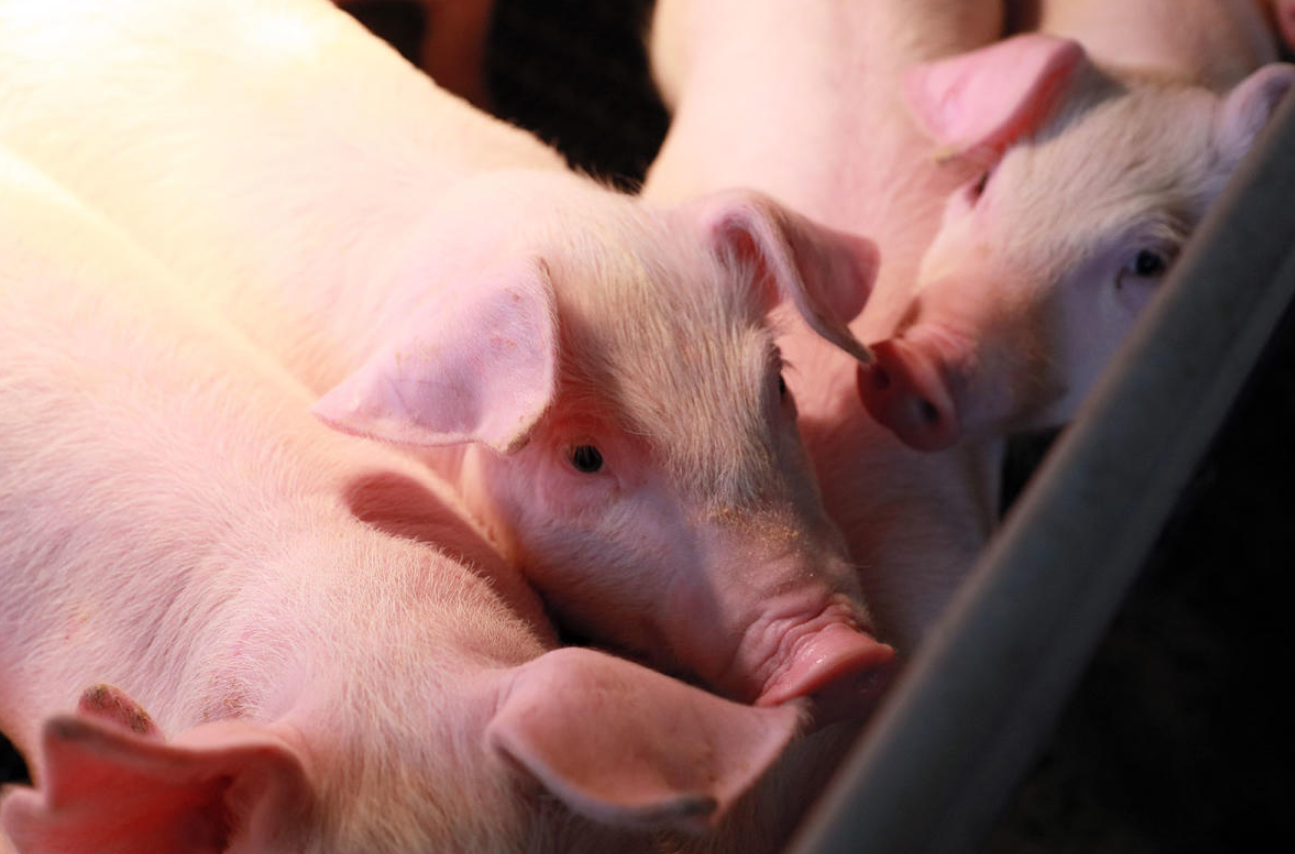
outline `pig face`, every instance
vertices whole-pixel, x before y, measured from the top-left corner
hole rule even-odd
[[[1069,418],[1157,288],[1211,201],[1215,198],[1292,79],[1292,67],[1274,64],[1256,73],[1224,99],[1204,89],[1151,78],[1111,77],[1090,65],[1076,43],[1044,36],[1024,36],[972,54],[917,69],[910,92],[919,114],[951,147],[950,154],[978,159],[984,170],[947,202],[941,228],[924,257],[913,298],[893,338],[875,346],[877,365],[860,372],[860,392],[871,413],[916,449],[939,449],[966,437],[979,438],[1060,424]],[[976,91],[977,79],[1011,56],[1023,76],[1016,88]]]
[[[487,286],[470,291],[471,308],[439,302],[412,323],[410,333],[323,399],[315,409],[329,423],[354,432],[414,444],[456,443],[468,502],[569,628],[646,656],[653,665],[697,677],[735,699],[766,704],[818,694],[824,711],[861,702],[893,653],[868,635],[868,621],[841,537],[825,516],[795,424],[795,406],[781,378],[781,362],[765,315],[785,298],[822,334],[865,359],[867,355],[843,324],[862,307],[875,263],[870,244],[816,226],[757,196],[722,196],[678,211],[624,214],[618,199],[616,216],[597,206],[578,229],[569,222],[548,232],[532,256],[503,263]],[[454,348],[463,355],[457,379],[436,378]],[[444,330],[470,330],[453,344]]]

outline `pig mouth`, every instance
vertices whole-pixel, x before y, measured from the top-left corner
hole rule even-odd
[[[877,640],[871,631],[863,629],[848,609],[833,604],[812,619],[792,622],[792,617],[774,621],[763,626],[764,632],[774,632],[779,638],[774,654],[765,659],[774,666],[761,682],[754,706],[774,706],[794,701],[805,701],[816,724],[864,714],[872,707],[885,686],[894,657],[894,648]]]

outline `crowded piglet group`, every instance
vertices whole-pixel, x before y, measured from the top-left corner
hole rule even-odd
[[[6,153],[0,157],[0,361],[0,549],[6,594],[0,604],[0,725],[32,761],[35,788],[10,791],[0,805],[2,828],[20,852],[366,852],[634,850],[650,837],[620,827],[698,828],[713,820],[779,752],[801,723],[797,706],[744,706],[592,649],[558,648],[533,594],[456,513],[446,487],[402,454],[333,432],[309,416],[310,392],[229,326],[212,320],[167,269],[31,166]],[[356,517],[354,490],[383,480],[411,518],[431,521],[402,536],[379,530]]]
[[[447,93],[446,86],[482,104],[481,45],[491,3],[427,0],[426,76],[325,0],[0,0],[0,578],[11,593],[0,605],[0,728],[28,758],[34,782],[0,798],[0,842],[23,852],[773,851],[782,845],[864,724],[898,652],[911,653],[994,528],[1003,446],[1013,432],[1068,420],[1295,77],[1275,56],[1276,35],[1295,32],[1295,3],[1267,0],[980,0],[954,4],[929,0],[658,0],[649,38],[654,74],[673,112],[671,130],[636,199],[568,171],[557,152]]]
[[[702,683],[735,700],[771,704],[815,694],[823,718],[862,707],[892,653],[869,634],[869,619],[840,536],[825,516],[796,433],[794,410],[780,392],[781,363],[765,315],[786,301],[836,346],[867,357],[843,323],[863,305],[876,261],[870,242],[829,231],[759,196],[725,192],[673,208],[652,207],[564,170],[551,150],[441,91],[346,15],[320,0],[119,0],[113,3],[61,0],[44,4],[0,3],[1,136],[7,144],[106,215],[185,278],[185,291],[241,329],[322,398],[315,410],[329,425],[411,449],[449,482],[484,535],[532,582],[566,629]]]

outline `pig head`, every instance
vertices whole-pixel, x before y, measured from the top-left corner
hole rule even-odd
[[[603,224],[553,230],[541,249],[488,263],[450,290],[435,289],[384,349],[319,401],[315,413],[339,429],[406,445],[423,446],[435,469],[451,468],[468,504],[569,629],[645,657],[653,665],[699,678],[731,698],[766,705],[815,694],[826,717],[868,703],[893,651],[874,640],[841,536],[825,515],[796,427],[796,414],[766,315],[781,302],[792,303],[820,334],[863,359],[869,356],[844,325],[863,305],[876,261],[870,243],[825,229],[755,195],[726,193],[671,211],[628,217],[599,210],[605,202],[590,202]],[[577,236],[591,229],[599,231],[597,245]]]
[[[947,447],[960,440],[1057,425],[1069,418],[1174,262],[1182,247],[1295,78],[1295,67],[1277,62],[1260,68],[1228,92],[1221,94],[1147,73],[1115,72],[1095,66],[1077,41],[1029,33],[977,51],[915,67],[907,81],[907,95],[914,112],[943,147],[940,156],[972,159],[980,165],[979,175],[948,200],[938,234],[924,256],[912,299],[893,336],[875,345],[875,362],[859,370],[859,391],[870,413],[912,447],[927,450]]]

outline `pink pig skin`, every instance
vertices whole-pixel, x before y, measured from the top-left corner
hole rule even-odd
[[[859,312],[871,283],[876,257],[869,241],[829,230],[754,194],[719,194],[673,208],[650,207],[566,172],[555,152],[440,91],[347,16],[319,0],[226,0],[222,2],[57,0],[49,3],[0,2],[0,137],[108,216],[179,273],[197,300],[231,320],[322,397],[315,411],[337,428],[412,447],[452,484],[490,540],[523,572],[569,629],[705,682],[731,698],[768,705],[805,695],[820,696],[819,720],[869,706],[892,651],[875,640],[839,533],[826,517],[797,434],[794,403],[779,392],[780,359],[765,315],[782,302],[855,359],[868,356],[842,322]],[[576,469],[576,448],[598,448],[597,470]]]
[[[169,273],[124,234],[23,162],[0,153],[0,556],[0,725],[29,760],[36,788],[10,787],[0,801],[0,828],[16,852],[296,854],[673,850],[674,829],[695,830],[715,821],[795,734],[803,702],[765,710],[736,704],[632,663],[587,649],[557,648],[532,593],[456,514],[453,495],[406,456],[329,430],[307,415],[308,391],[271,359],[171,285]],[[384,490],[400,497],[401,515],[385,516]]]

